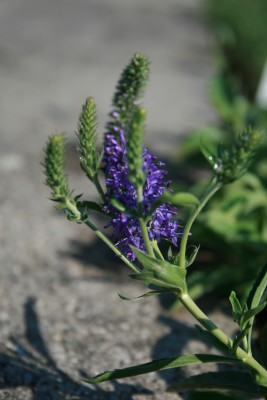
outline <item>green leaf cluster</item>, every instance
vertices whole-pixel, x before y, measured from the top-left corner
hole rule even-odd
[[[143,281],[147,286],[151,286],[160,289],[167,289],[174,292],[181,294],[186,293],[187,289],[186,282],[186,269],[169,263],[168,261],[151,257],[137,249],[133,247],[133,250],[139,262],[142,264],[143,268],[141,272],[137,274],[132,274],[131,277],[135,279]]]

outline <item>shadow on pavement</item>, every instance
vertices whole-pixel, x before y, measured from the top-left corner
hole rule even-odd
[[[118,382],[113,383],[114,390],[105,391],[97,385],[92,389],[82,383],[76,382],[67,374],[59,368],[49,353],[47,346],[41,332],[38,316],[36,312],[35,302],[35,298],[28,298],[24,306],[25,336],[27,344],[31,350],[26,349],[15,337],[11,338],[12,346],[12,350],[3,346],[0,350],[0,389],[6,389],[22,387],[30,388],[32,391],[32,400],[61,400],[65,399],[94,400],[111,400],[116,398],[124,400],[128,400],[132,399],[132,395],[138,393],[149,394],[150,392],[142,387]],[[79,370],[81,377],[81,381],[88,377],[85,372]]]

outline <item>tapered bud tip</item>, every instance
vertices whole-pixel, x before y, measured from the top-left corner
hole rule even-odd
[[[94,98],[92,96],[88,96],[90,97],[87,97],[85,103],[87,106],[94,105],[95,103]]]
[[[139,112],[140,112],[140,116],[143,120],[147,117],[146,116],[147,113],[145,108],[141,108]]]
[[[135,62],[144,62],[142,61],[148,62],[148,58],[142,53],[136,52],[133,58],[134,63]]]

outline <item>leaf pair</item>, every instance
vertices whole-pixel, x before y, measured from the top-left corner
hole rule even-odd
[[[137,258],[140,263],[142,264],[143,268],[140,273],[129,275],[134,279],[140,280],[144,282],[147,286],[152,286],[158,289],[162,290],[162,289],[181,293],[185,293],[187,289],[185,277],[186,277],[186,269],[179,267],[175,265],[171,264],[167,261],[151,257],[134,247],[131,247]]]

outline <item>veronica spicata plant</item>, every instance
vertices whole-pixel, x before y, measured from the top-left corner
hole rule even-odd
[[[198,251],[198,247],[188,246],[190,231],[196,218],[211,197],[224,185],[229,184],[244,174],[256,151],[261,138],[260,133],[249,128],[234,138],[229,146],[220,145],[216,154],[212,154],[206,149],[202,150],[213,169],[213,175],[202,196],[198,198],[191,194],[172,191],[162,162],[143,145],[146,112],[139,102],[149,75],[149,62],[143,54],[136,54],[125,68],[117,85],[113,101],[113,107],[106,127],[103,150],[97,151],[97,127],[96,108],[93,98],[88,98],[82,108],[78,126],[80,164],[90,181],[94,183],[99,195],[99,201],[83,200],[81,195],[75,196],[69,188],[64,169],[64,136],[60,134],[50,137],[46,147],[44,165],[47,185],[52,189],[52,200],[58,203],[56,207],[64,211],[68,219],[85,224],[97,234],[132,271],[130,277],[142,281],[150,290],[141,297],[169,292],[178,298],[181,303],[197,320],[196,328],[201,338],[207,341],[225,353],[225,355],[193,354],[158,360],[132,367],[106,372],[88,380],[89,384],[132,376],[165,369],[203,363],[231,363],[247,367],[247,372],[220,372],[198,375],[172,386],[171,390],[178,391],[192,389],[221,389],[242,391],[256,396],[267,395],[267,371],[263,365],[254,358],[252,351],[252,332],[254,317],[266,306],[267,264],[263,269],[251,290],[247,300],[243,303],[239,301],[235,292],[230,294],[230,302],[234,319],[238,326],[238,332],[234,338],[229,337],[201,310],[188,293],[186,280],[188,267],[193,263]],[[105,233],[105,229],[101,229],[92,222],[91,216],[93,212],[99,212],[105,215],[107,219],[106,227],[113,227],[113,236],[111,240]],[[190,211],[182,229],[177,218],[178,210],[185,207]],[[165,252],[161,246],[162,239],[169,242],[169,249]],[[103,174],[105,179],[105,187],[100,184],[99,174]]]

